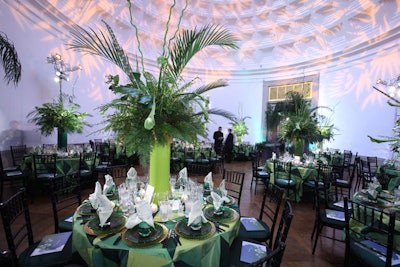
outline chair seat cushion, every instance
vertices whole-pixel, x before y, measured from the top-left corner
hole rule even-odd
[[[286,179],[282,178],[278,178],[276,179],[275,180],[275,184],[282,187],[287,187],[288,185],[291,186],[295,186],[296,184],[297,183],[293,180],[289,180],[289,181]]]
[[[345,221],[338,220],[330,218],[328,218],[326,214],[326,210],[320,210],[320,217],[321,221],[323,224],[336,229],[344,229],[346,225],[345,222]]]
[[[264,241],[268,240],[268,239],[270,236],[271,235],[269,226],[263,221],[257,219],[257,221],[261,224],[264,229],[265,230],[257,231],[247,231],[243,224],[241,222],[240,225],[238,236],[240,238],[244,238],[256,240],[261,242]]]
[[[254,243],[261,243],[251,239],[245,238],[241,238],[237,237],[233,242],[230,248],[230,253],[229,257],[230,261],[230,266],[247,266],[247,264],[241,261],[240,260],[242,248],[242,242],[245,241],[251,242]]]
[[[379,258],[378,254],[371,250],[361,245],[356,243],[352,238],[350,241],[350,253],[370,266],[383,267],[385,266],[385,262],[381,259]],[[394,266],[400,266],[400,264],[395,264],[397,265],[391,265]]]
[[[269,178],[270,176],[268,172],[262,171],[257,171],[257,175],[260,179],[260,177],[264,177]]]
[[[72,219],[73,214],[70,214],[64,217],[60,220],[58,225],[59,227],[60,232],[63,232],[72,231],[73,226],[72,221],[68,220],[71,219]]]
[[[58,174],[54,175],[54,173],[43,173],[41,174],[40,174],[36,177],[39,179],[47,180],[50,179],[59,178],[65,176],[61,174]]]

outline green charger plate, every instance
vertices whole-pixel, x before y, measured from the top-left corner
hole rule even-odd
[[[94,209],[89,201],[86,201],[82,203],[77,209],[78,214],[85,216],[96,215],[97,215],[97,213],[95,209]]]
[[[180,236],[187,239],[193,239],[202,240],[207,239],[211,237],[215,234],[216,230],[215,226],[214,224],[209,222],[205,223],[203,223],[201,228],[198,230],[194,230],[189,226],[187,225],[188,221],[188,218],[184,218],[176,223],[174,228],[175,232],[176,233]]]
[[[123,242],[129,246],[136,247],[141,247],[139,248],[153,246],[162,242],[168,235],[168,231],[167,227],[163,225],[158,223],[154,223],[154,228],[151,228],[151,234],[147,237],[141,237],[139,234],[139,225],[137,225],[131,229],[129,229],[125,230],[122,234],[122,238]]]
[[[228,207],[224,207],[223,210],[222,214],[219,215],[215,214],[215,210],[213,206],[209,206],[204,209],[204,214],[206,218],[212,221],[220,222],[224,223],[225,222],[231,222],[237,220],[239,217],[238,213],[234,210]]]
[[[99,226],[100,222],[100,221],[99,217],[96,217],[89,221],[85,223],[84,229],[87,234],[96,236],[100,236],[112,233],[115,233],[121,230],[125,225],[126,221],[126,216],[125,218],[122,214],[114,213],[113,213],[108,220],[109,223],[110,221],[110,225],[108,226],[103,227],[103,228]]]
[[[226,196],[231,200],[228,202],[224,202],[224,205],[229,206],[231,206],[236,203],[235,199],[230,196]],[[207,195],[206,201],[211,204],[213,204],[213,200],[211,195],[209,195],[208,197]]]

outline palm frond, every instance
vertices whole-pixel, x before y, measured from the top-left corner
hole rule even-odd
[[[21,78],[21,68],[22,70],[21,64],[19,60],[17,52],[13,44],[4,33],[0,32],[0,52],[1,62],[3,66],[5,74],[4,79],[8,85],[11,82],[13,82],[15,87],[18,84]]]
[[[206,47],[216,45],[223,47],[228,47],[233,49],[237,49],[239,47],[236,44],[237,40],[230,32],[220,26],[216,25],[206,25],[199,30],[195,29],[191,30],[186,30],[177,36],[172,45],[170,53],[170,72],[175,78],[180,76],[184,68],[194,55]]]

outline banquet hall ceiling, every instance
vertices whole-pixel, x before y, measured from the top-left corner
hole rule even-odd
[[[363,0],[353,1],[347,0],[335,1],[313,0],[190,0],[181,23],[181,28],[190,29],[211,23],[223,25],[230,29],[239,40],[239,50],[208,49],[206,57],[197,57],[191,66],[197,68],[212,66],[234,70],[250,70],[283,67],[307,67],[341,60],[364,53],[400,37],[400,1],[392,0]],[[45,29],[53,36],[69,41],[71,26],[77,24],[86,28],[103,27],[102,19],[111,25],[122,45],[133,57],[137,52],[137,41],[131,24],[127,1],[119,0],[25,0],[21,1],[4,0],[20,24],[33,29]],[[155,59],[161,52],[162,43],[171,0],[141,0],[132,2],[133,23],[137,25],[142,49],[145,57]],[[175,31],[179,15],[185,4],[185,0],[178,0],[172,15],[169,35]]]

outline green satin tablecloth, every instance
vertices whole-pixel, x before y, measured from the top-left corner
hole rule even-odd
[[[299,166],[292,164],[292,170],[291,177],[296,183],[296,194],[297,198],[295,201],[299,203],[303,194],[303,182],[310,179],[314,179],[318,174],[317,170],[313,167],[309,167]],[[273,161],[267,160],[264,169],[265,171],[270,172],[270,183],[274,183]]]
[[[77,157],[73,157],[57,158],[56,169],[57,167],[57,172],[63,174],[67,175],[68,174],[75,170],[79,170],[79,163],[80,159],[78,155]],[[24,160],[21,165],[21,170],[24,172],[29,173],[33,178],[34,176],[34,169],[33,156],[29,156],[24,159]]]
[[[224,257],[224,255],[228,255],[229,247],[232,243],[238,232],[240,223],[240,219],[228,224],[230,228],[223,228],[225,232],[215,234],[211,237],[205,240],[198,240],[186,239],[180,236],[181,246],[163,248],[162,244],[157,244],[153,246],[145,248],[139,248],[131,247],[121,241],[116,245],[112,245],[118,236],[118,234],[103,241],[98,237],[94,237],[86,234],[80,220],[76,220],[78,215],[77,212],[74,216],[73,234],[72,238],[73,246],[73,250],[78,252],[89,266],[170,266],[174,266],[177,262],[185,264],[188,266],[220,266],[220,257]],[[164,224],[167,228],[172,229],[175,223],[171,221]],[[229,262],[229,258],[226,258],[226,262]]]

